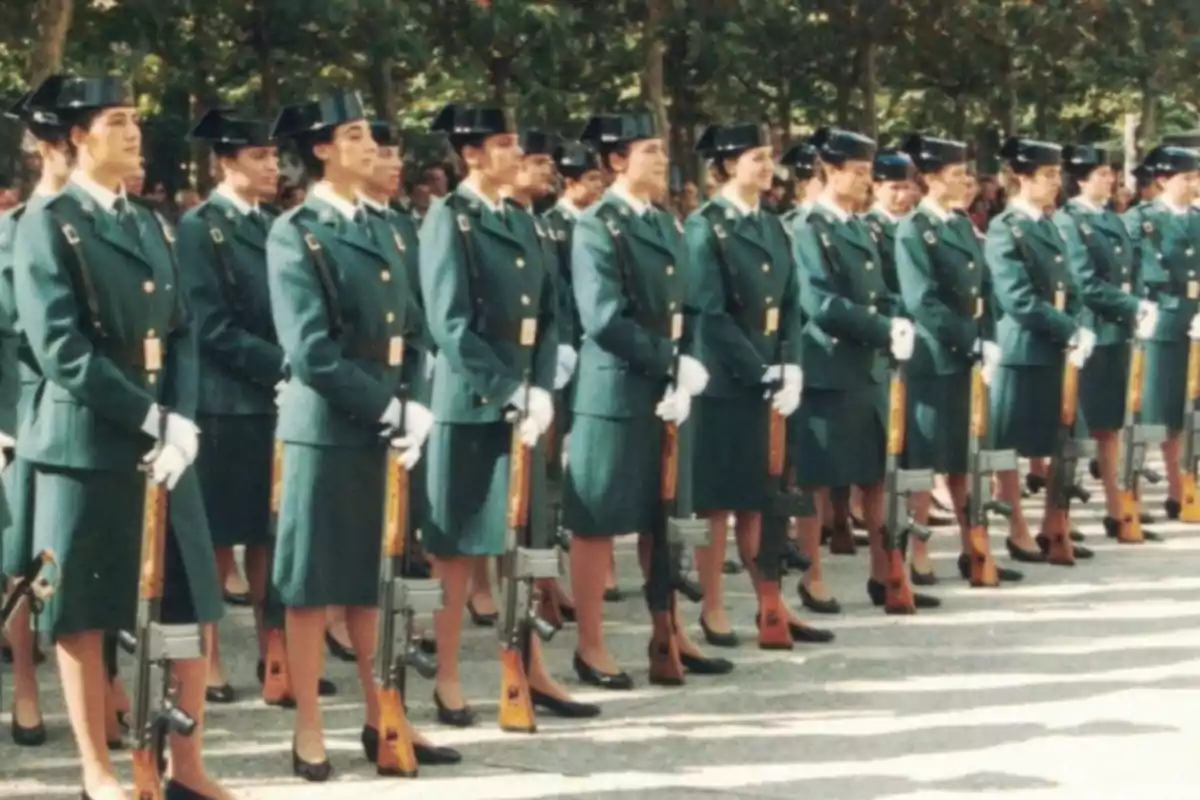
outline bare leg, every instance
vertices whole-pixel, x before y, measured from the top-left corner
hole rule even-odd
[[[966,475],[953,475],[947,477],[947,485],[959,527],[962,553],[970,553],[970,530],[966,514],[966,508],[968,497],[968,480]]]
[[[103,662],[102,647],[103,634],[97,630],[60,637],[57,642],[57,658],[68,715],[80,757],[83,787],[91,797],[125,798],[110,760],[105,731],[105,721],[107,678]]]
[[[821,525],[831,520],[832,508],[827,487],[813,490],[816,512],[813,516],[797,519],[798,541],[801,552],[811,560],[811,567],[802,576],[802,584],[814,599],[823,601],[833,598],[823,581],[821,563],[820,540]]]
[[[883,536],[884,514],[884,490],[881,483],[861,488],[864,519],[868,532],[871,558],[870,569],[871,577],[878,581],[885,581],[887,576],[887,558],[884,548]]]
[[[225,592],[232,595],[246,594],[249,590],[246,582],[237,567],[232,548],[220,548],[228,550],[230,560],[225,564],[221,563],[218,555],[218,565]]]
[[[42,723],[34,652],[36,637],[31,627],[31,613],[27,603],[23,603],[10,619],[7,632],[13,659],[13,712],[15,721],[24,728],[35,728]]]
[[[497,609],[492,590],[488,558],[478,558],[475,562],[471,572],[470,589],[470,603],[475,612],[482,615],[497,613]]]
[[[365,725],[378,729],[379,723],[379,705],[373,673],[373,661],[377,644],[379,613],[378,608],[367,606],[346,607],[347,627],[356,657],[356,668],[365,701]]]
[[[266,653],[266,644],[263,632],[263,616],[262,611],[266,596],[270,563],[267,547],[247,547],[244,555],[246,575],[249,586],[254,612],[260,659],[265,659]]]
[[[724,574],[723,567],[726,555],[726,548],[729,511],[716,511],[708,515],[711,543],[708,547],[695,547],[695,561],[700,584],[704,593],[701,608],[701,620],[715,633],[727,633],[732,629],[724,608],[723,595]]]
[[[1169,431],[1169,435],[1162,445],[1162,450],[1168,486],[1168,497],[1173,500],[1180,501],[1182,497],[1182,485],[1181,481],[1182,471],[1180,461],[1182,450],[1181,431]]]
[[[1093,431],[1093,436],[1097,443],[1097,458],[1100,469],[1101,480],[1104,488],[1105,498],[1106,516],[1120,520],[1121,513],[1120,494],[1117,481],[1117,472],[1119,452],[1119,443],[1116,431]]]
[[[318,682],[324,670],[324,636],[326,625],[326,606],[292,607],[286,609],[286,647],[293,694],[296,702],[295,733],[295,751],[304,762],[320,763],[326,760],[322,715],[319,703]]]
[[[434,613],[435,635],[438,646],[438,667],[435,682],[435,694],[448,709],[461,709],[467,705],[462,689],[460,673],[461,638],[463,615],[466,606],[469,582],[473,572],[481,562],[486,564],[486,559],[481,557],[456,556],[434,559],[434,574],[440,579],[443,592],[443,609]]]
[[[228,679],[223,669],[220,651],[220,640],[219,635],[212,637],[211,645],[207,650],[207,657],[208,669],[206,683],[208,687],[222,687],[228,683]],[[234,593],[240,593],[231,588],[232,577],[237,575],[237,570],[233,547],[216,547],[214,552],[218,570],[218,574],[222,577],[227,592]]]
[[[351,650],[352,646],[347,628],[344,608],[337,606],[329,606],[326,610],[326,630],[331,637],[345,649]]]
[[[578,653],[584,662],[602,672],[612,674],[620,670],[607,650],[603,633],[603,598],[607,576],[603,565],[612,564],[613,552],[613,541],[610,537],[596,538],[583,538],[573,537],[570,553],[571,582],[575,594],[578,637]]]
[[[1018,471],[1014,470],[997,473],[1000,490],[1000,499],[1010,505],[1012,512],[1009,522],[1009,538],[1015,547],[1033,552],[1038,550],[1037,545],[1030,533],[1021,503],[1021,495],[1020,476]]]
[[[225,790],[206,773],[203,761],[203,745],[206,678],[210,667],[204,658],[177,662],[172,665],[173,674],[179,686],[177,701],[179,707],[195,721],[196,725],[191,736],[169,735],[171,778],[205,797],[217,800],[229,800],[235,796]],[[203,631],[207,647],[215,640],[215,626],[205,625]]]

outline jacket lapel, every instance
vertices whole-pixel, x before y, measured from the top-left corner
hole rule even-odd
[[[954,224],[955,220],[953,217],[943,222],[931,218],[934,225],[943,233],[941,240],[949,246],[959,250],[976,260],[980,259],[979,241],[972,232],[966,230],[963,226]],[[970,239],[965,238],[969,233]]]
[[[773,256],[768,242],[765,239],[764,221],[762,216],[765,212],[760,208],[759,213],[759,224],[755,225],[748,216],[743,214],[738,210],[724,197],[719,196],[713,201],[724,209],[725,223],[727,228],[731,228],[733,233],[739,240],[749,244],[765,252],[769,256]]]
[[[133,240],[118,221],[115,213],[104,209],[85,191],[71,183],[67,189],[78,201],[85,214],[89,219],[97,235],[111,246],[129,257],[137,259],[148,266],[152,266],[142,251],[140,243]]]

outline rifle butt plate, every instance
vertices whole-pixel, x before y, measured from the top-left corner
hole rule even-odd
[[[692,518],[673,518],[668,519],[667,531],[669,544],[696,547],[707,547],[711,542],[711,538],[708,520]]]

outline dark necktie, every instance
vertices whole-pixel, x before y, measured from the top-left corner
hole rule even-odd
[[[127,235],[135,242],[140,244],[141,238],[140,231],[132,204],[127,198],[122,196],[117,198],[114,204],[113,209],[116,214],[118,222]]]
[[[252,227],[261,233],[265,234],[267,229],[266,222],[261,210],[257,209],[252,209],[247,216]]]

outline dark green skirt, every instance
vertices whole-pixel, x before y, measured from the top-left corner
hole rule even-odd
[[[1080,406],[1090,431],[1115,431],[1124,426],[1125,405],[1131,350],[1129,343],[1119,343],[1100,346],[1095,349],[1080,374]]]
[[[1171,342],[1147,341],[1146,345],[1142,415],[1142,423],[1164,425],[1171,431],[1182,430],[1186,383],[1186,378],[1189,346],[1187,341]]]
[[[887,385],[872,385],[850,390],[804,389],[801,406],[790,419],[789,434],[792,463],[796,465],[797,485],[810,488],[850,486],[870,486],[878,483],[883,479],[886,442],[886,415]]]
[[[768,435],[769,403],[759,398],[721,398],[700,396],[694,399],[689,424],[693,426],[694,443],[691,449],[693,482],[692,489],[693,504],[698,514],[716,511],[761,511],[766,493],[766,475],[768,456]]]
[[[576,413],[569,439],[563,503],[563,526],[573,534],[582,537],[606,537],[649,530],[661,508],[659,489],[660,482],[663,422],[655,416],[615,419]],[[681,457],[680,489],[685,489],[685,458]],[[681,433],[689,427],[690,422],[684,425]]]
[[[485,424],[435,424],[426,447],[428,519],[423,532],[422,544],[434,556],[499,555],[504,551],[512,426],[503,421]]]
[[[291,607],[311,607],[331,605],[374,606],[378,602],[377,581],[382,548],[385,454],[385,447],[333,447],[286,443],[283,452],[283,478],[272,580],[284,605]]]
[[[273,415],[202,415],[196,420],[201,432],[201,445],[195,467],[198,474],[213,541],[214,547],[232,547],[236,545],[265,546],[269,542],[271,473],[275,419]]]
[[[55,636],[91,631],[132,630],[136,621],[142,512],[145,494],[145,476],[139,472],[66,469],[33,464],[37,502],[33,513],[34,548],[52,548],[57,556],[57,567],[50,572],[58,587],[41,618],[41,628]],[[217,572],[195,472],[190,470],[171,494],[171,511],[166,550],[164,593],[161,606],[162,621],[169,623],[214,622],[221,618],[223,607]]]
[[[968,471],[967,456],[970,416],[970,372],[908,379],[908,394],[904,467],[910,469],[932,469],[939,474],[960,475]]]
[[[991,447],[995,449],[1015,449],[1020,456],[1027,458],[1051,457],[1060,425],[1060,409],[1063,370],[1061,366],[1026,366],[1012,367],[1000,366],[990,392],[990,421]],[[1088,426],[1082,413],[1077,416],[1073,438],[1081,439],[1088,437]]]
[[[8,523],[0,534],[0,575],[13,575],[20,574],[33,556],[33,498],[34,476],[32,465],[23,458],[15,458],[0,476],[6,506],[9,512]]]

